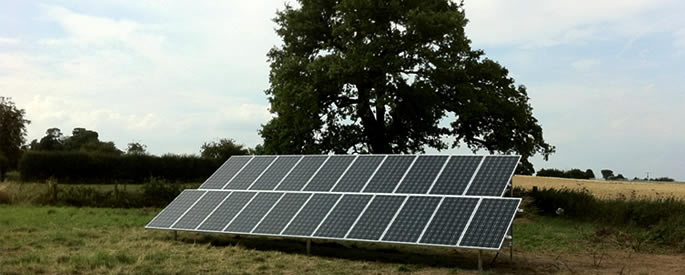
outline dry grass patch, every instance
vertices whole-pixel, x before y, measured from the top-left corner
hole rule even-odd
[[[685,183],[652,183],[642,182],[620,181],[587,180],[546,177],[524,176],[516,175],[513,179],[514,186],[529,190],[536,186],[541,189],[546,188],[579,190],[586,189],[590,191],[595,197],[602,199],[640,199],[645,198],[649,199],[670,198],[685,199]]]

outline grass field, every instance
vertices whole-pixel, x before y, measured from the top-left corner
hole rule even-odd
[[[453,274],[472,273],[476,268],[476,255],[474,250],[455,250],[449,249],[350,243],[342,244],[314,242],[311,256],[304,254],[304,242],[300,240],[238,237],[181,232],[177,241],[173,240],[171,232],[146,230],[142,227],[157,213],[158,209],[120,209],[0,205],[0,274],[193,274],[392,274],[401,273],[424,274]],[[516,246],[514,262],[509,262],[506,254],[500,256],[495,267],[485,266],[490,272],[522,274],[539,273],[612,273],[657,274],[685,272],[685,255],[659,250],[632,252],[621,237],[624,232],[609,233],[594,224],[573,222],[559,218],[530,216],[515,221]],[[489,251],[485,254],[487,265],[495,254]]]
[[[651,199],[672,197],[680,199],[685,199],[685,183],[651,183],[643,182],[621,181],[585,180],[545,177],[523,176],[518,175],[513,178],[514,186],[530,190],[535,186],[541,188],[553,188],[557,189],[566,188],[579,190],[584,188],[588,190],[598,198],[603,199],[622,199],[649,198]]]

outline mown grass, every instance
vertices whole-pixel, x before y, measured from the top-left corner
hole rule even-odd
[[[126,209],[89,208],[15,205],[0,205],[0,274],[48,273],[101,274],[266,274],[393,274],[397,273],[452,274],[465,271],[470,272],[476,269],[476,251],[412,246],[404,246],[363,243],[347,243],[315,242],[312,248],[313,256],[305,255],[305,243],[301,240],[254,237],[239,237],[222,235],[180,232],[178,241],[174,241],[171,232],[150,230],[144,230],[144,225],[158,212],[157,208]],[[535,251],[581,249],[587,242],[588,236],[594,234],[595,226],[591,224],[573,225],[564,220],[550,217],[538,217],[534,219],[524,218],[516,222],[515,231],[516,250]],[[495,253],[489,252],[487,257],[492,257]]]

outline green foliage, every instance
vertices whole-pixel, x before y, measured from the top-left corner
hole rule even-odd
[[[4,155],[8,162],[9,168],[15,168],[22,153],[21,146],[26,142],[25,137],[27,133],[26,126],[31,122],[25,118],[25,110],[17,108],[14,102],[9,98],[0,96],[0,155]]]
[[[601,170],[602,177],[606,180],[610,180],[609,179],[614,177],[614,172],[612,170],[606,169],[605,169]]]
[[[584,173],[581,169],[572,169],[567,171],[556,169],[542,169],[537,172],[536,176],[547,177],[572,178],[577,179],[590,179],[594,178],[594,174],[591,169],[587,169]]]
[[[127,147],[126,154],[133,155],[146,155],[147,153],[147,146],[138,142],[132,142],[127,145]]]
[[[565,189],[544,189],[524,194],[532,199],[532,204],[537,210],[539,214],[549,216],[558,216],[557,209],[563,209],[563,216],[571,219],[598,223],[606,225],[638,228],[646,230],[646,236],[644,241],[657,245],[674,246],[685,250],[685,201],[670,198],[653,200],[640,198],[608,200],[598,200],[587,190],[580,191]]]
[[[115,154],[122,154],[123,152],[116,148],[113,142],[104,142],[99,140],[99,135],[97,132],[83,128],[74,128],[72,132],[72,136],[65,137],[59,128],[51,128],[46,131],[46,136],[39,140],[41,141],[33,140],[30,145],[30,149],[33,151],[78,151],[94,153]]]
[[[213,141],[208,143],[204,143],[201,147],[201,156],[204,158],[212,159],[222,163],[224,162],[233,155],[247,155],[249,152],[248,148],[241,144],[237,144],[235,140],[231,139],[221,139],[217,142]]]
[[[166,181],[155,178],[150,178],[150,180],[143,185],[143,202],[145,206],[163,206],[167,205],[177,196],[183,191],[183,186],[176,184],[172,184]]]
[[[43,181],[53,177],[61,182],[91,182],[112,183],[112,181],[131,182],[142,182],[149,177],[157,177],[172,181],[181,181],[186,182],[203,180],[210,176],[220,165],[215,161],[194,156],[178,155],[165,155],[160,157],[149,155],[120,155],[105,153],[90,153],[75,151],[44,152],[38,151],[30,151],[25,153],[20,162],[19,168],[22,180],[27,181]]]
[[[3,182],[5,179],[6,175],[9,170],[9,161],[0,151],[0,182]]]
[[[461,4],[446,0],[424,1],[373,0],[369,1],[299,1],[298,9],[288,5],[276,17],[277,33],[283,40],[283,45],[272,49],[268,55],[271,65],[269,96],[271,111],[278,115],[265,125],[260,132],[264,140],[265,152],[275,154],[298,153],[370,153],[416,153],[430,147],[440,150],[465,145],[474,151],[481,149],[493,152],[518,153],[523,156],[520,173],[534,173],[528,158],[540,152],[546,159],[555,149],[544,141],[541,127],[533,116],[525,86],[516,86],[507,69],[496,62],[486,58],[481,50],[473,50],[463,30],[467,22]]]

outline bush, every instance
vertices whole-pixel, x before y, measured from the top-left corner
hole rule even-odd
[[[163,180],[152,178],[143,185],[143,193],[142,197],[144,206],[164,206],[168,204],[183,191],[183,187],[177,184],[171,184]]]
[[[146,155],[125,155],[79,152],[62,152],[30,151],[25,153],[19,164],[21,179],[25,181],[44,181],[51,177],[63,182],[85,182],[96,183],[131,182],[135,183],[144,181],[150,177],[154,177],[171,181],[202,181],[211,175],[221,165],[215,161],[194,156],[165,155],[161,157]]]
[[[536,176],[551,177],[567,178],[582,179],[590,179],[594,178],[594,174],[591,169],[587,169],[584,173],[581,169],[572,169],[567,171],[555,169],[542,169],[537,172]]]
[[[587,190],[580,191],[565,189],[558,190],[554,189],[544,189],[536,191],[529,191],[524,194],[532,199],[532,204],[540,215],[557,216],[557,209],[562,208],[564,217],[572,219],[593,222],[608,225],[640,228],[647,231],[647,241],[654,244],[672,246],[685,250],[685,202],[672,198],[654,200],[644,199],[637,199],[627,200],[623,199],[607,200],[598,200]]]

